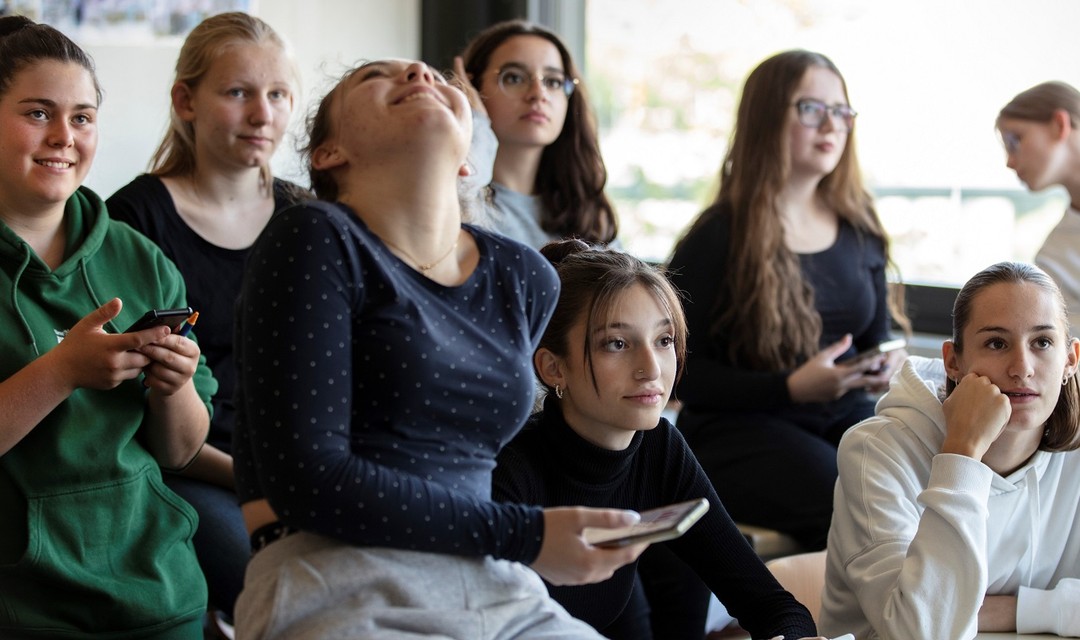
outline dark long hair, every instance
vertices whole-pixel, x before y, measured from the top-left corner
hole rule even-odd
[[[560,237],[579,237],[591,243],[608,243],[616,237],[618,228],[615,212],[604,192],[607,176],[606,168],[600,153],[596,122],[588,103],[587,92],[583,82],[579,82],[575,91],[568,98],[567,116],[560,135],[543,150],[535,186],[543,205],[541,228]],[[495,24],[478,34],[467,46],[463,54],[465,70],[479,92],[492,54],[503,42],[515,36],[536,36],[551,42],[559,52],[565,72],[572,78],[581,79],[568,50],[556,34],[540,26],[519,20]]]
[[[570,357],[568,336],[575,324],[583,319],[586,323],[583,358],[588,368],[595,388],[597,384],[593,371],[591,358],[594,327],[607,324],[607,318],[619,295],[637,284],[644,285],[671,320],[677,366],[676,381],[681,378],[686,349],[687,326],[681,300],[666,276],[662,272],[639,259],[626,253],[602,248],[595,248],[577,238],[548,243],[540,251],[556,267],[561,283],[559,299],[555,310],[538,345],[563,358]]]
[[[1016,262],[1000,262],[984,269],[967,281],[956,297],[953,308],[952,341],[956,353],[961,354],[964,348],[963,333],[970,321],[973,306],[978,295],[987,287],[997,284],[1032,284],[1055,296],[1056,324],[1062,328],[1063,338],[1068,339],[1069,334],[1066,305],[1059,288],[1050,276],[1034,265]],[[1047,421],[1044,435],[1040,444],[1040,449],[1051,451],[1068,451],[1080,448],[1080,384],[1075,373],[1064,384],[1054,409]],[[950,395],[957,385],[951,378],[947,378],[945,392]]]
[[[714,310],[710,335],[722,335],[730,346],[732,361],[757,370],[777,370],[794,367],[819,351],[822,322],[814,304],[814,291],[803,276],[798,256],[787,247],[777,200],[789,178],[790,152],[785,134],[787,118],[796,91],[804,75],[812,66],[826,69],[839,76],[847,99],[846,83],[833,62],[820,53],[794,49],[777,54],[760,63],[745,80],[728,149],[720,171],[720,189],[714,204],[699,216],[688,233],[722,211],[730,213],[732,241],[728,258],[728,279],[717,283],[723,294],[717,299],[739,301]],[[855,130],[851,130],[837,167],[820,181],[816,190],[826,205],[858,231],[883,243],[887,261],[890,245],[863,183],[856,155]],[[899,288],[890,294],[890,309],[894,319],[906,328]]]
[[[47,60],[78,64],[89,73],[95,88],[97,103],[101,103],[102,93],[96,74],[94,62],[87,53],[62,33],[49,25],[36,23],[23,16],[0,17],[0,96],[7,92],[15,75],[27,67],[39,62]]]

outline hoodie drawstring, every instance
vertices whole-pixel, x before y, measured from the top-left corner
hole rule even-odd
[[[88,271],[85,265],[86,258],[84,257],[79,259],[78,264],[84,285],[96,309],[101,307],[103,303],[98,297],[90,282]]]
[[[1039,480],[1036,465],[1031,465],[1025,474],[1026,478],[1025,487],[1031,507],[1027,510],[1029,515],[1030,541],[1030,546],[1028,550],[1028,556],[1027,576],[1022,584],[1027,585],[1038,584],[1034,582],[1035,576],[1035,560],[1039,554],[1039,536],[1041,517],[1041,503],[1039,493]]]
[[[19,304],[18,293],[20,280],[31,260],[31,251],[29,245],[22,243],[21,247],[23,251],[23,258],[14,276],[11,295],[11,300],[12,306],[21,323],[23,330],[27,337],[35,357],[40,355],[36,343],[36,339],[28,323],[23,314]]]

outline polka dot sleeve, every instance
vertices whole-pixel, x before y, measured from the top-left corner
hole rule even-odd
[[[337,205],[309,204],[288,210],[274,219],[252,249],[238,310],[237,359],[240,382],[236,454],[237,481],[242,500],[265,496],[284,523],[360,545],[385,546],[464,555],[486,555],[528,562],[536,557],[544,530],[539,508],[491,502],[490,479],[496,453],[519,429],[531,407],[532,383],[530,356],[557,300],[557,276],[537,253],[470,228],[481,250],[480,266],[464,285],[447,289],[402,264],[352,213]]]

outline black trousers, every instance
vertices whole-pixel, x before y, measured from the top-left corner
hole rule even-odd
[[[775,413],[756,412],[704,413],[686,407],[679,415],[678,426],[713,484],[724,506],[736,522],[775,529],[792,536],[808,551],[824,549],[831,518],[834,486],[837,478],[836,451],[844,431],[873,413],[874,401],[863,392],[852,392],[836,403],[789,408]]]

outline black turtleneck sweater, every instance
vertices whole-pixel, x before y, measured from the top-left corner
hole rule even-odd
[[[710,510],[680,538],[663,543],[693,569],[752,637],[770,638],[780,634],[792,639],[818,635],[810,613],[778,584],[728,516],[703,470],[679,433],[665,418],[650,431],[638,432],[625,450],[615,451],[599,448],[577,435],[564,420],[556,400],[549,395],[541,412],[531,416],[524,429],[499,453],[493,477],[494,500],[544,506],[579,506],[644,510],[702,497],[709,500]],[[637,562],[616,570],[612,578],[597,584],[569,587],[548,585],[549,593],[573,615],[601,631],[619,616],[630,598]]]

